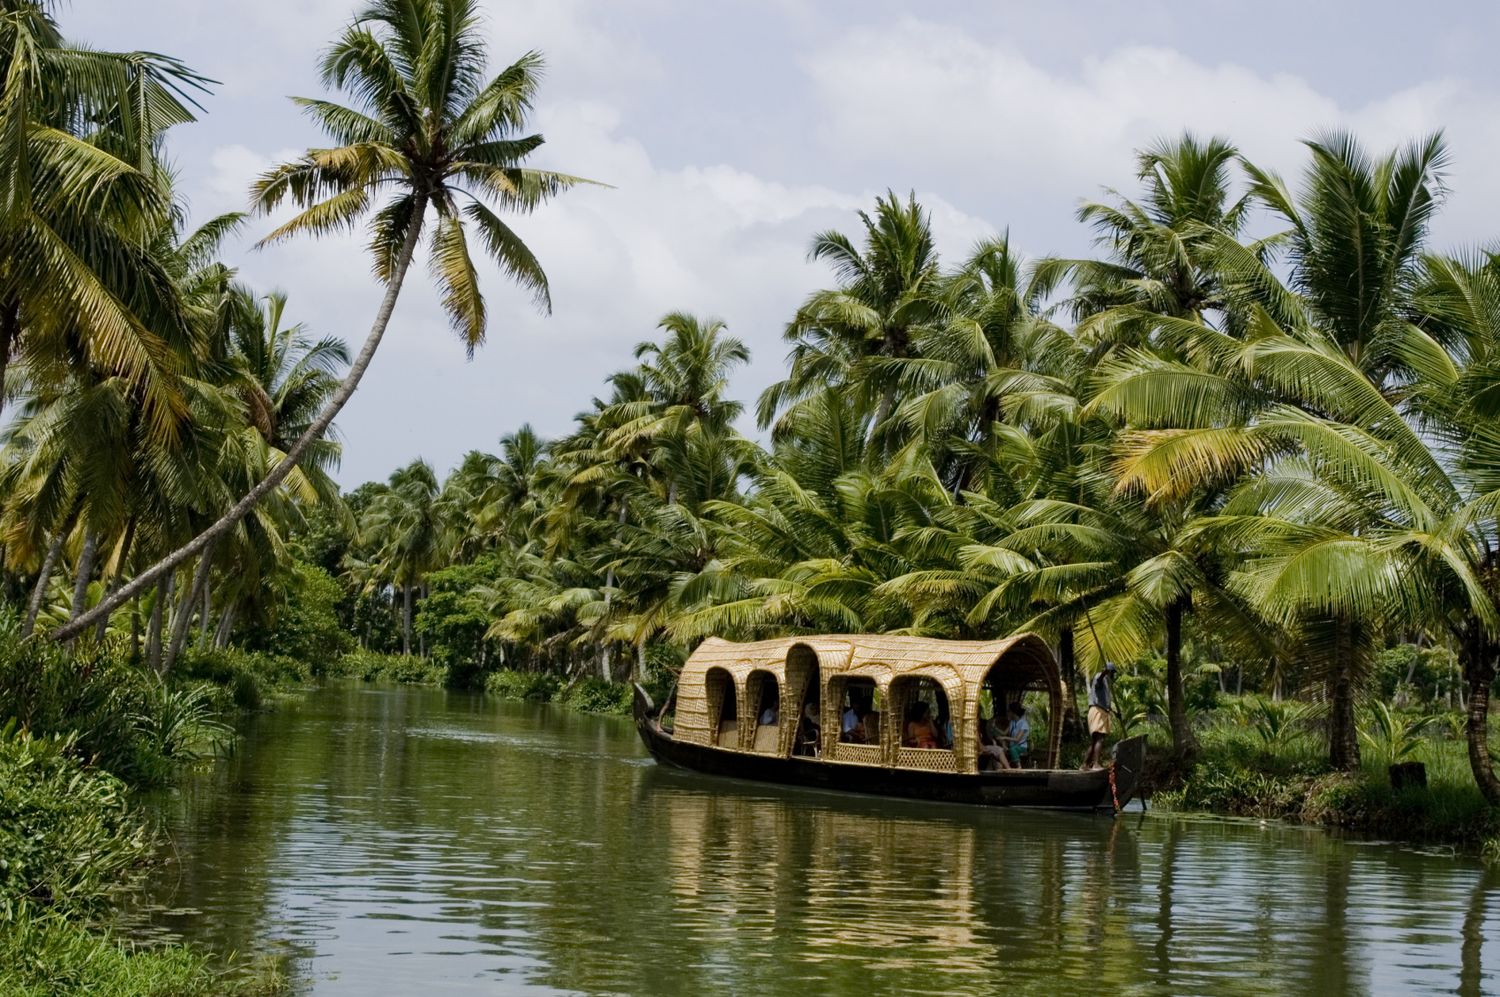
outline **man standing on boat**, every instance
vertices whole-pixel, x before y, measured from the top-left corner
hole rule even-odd
[[[1088,770],[1101,768],[1100,759],[1104,743],[1111,730],[1112,696],[1111,684],[1116,672],[1116,666],[1111,662],[1106,662],[1103,669],[1091,678],[1088,694],[1088,725],[1091,741],[1082,769]]]

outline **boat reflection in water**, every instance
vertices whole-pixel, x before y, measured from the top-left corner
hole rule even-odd
[[[1492,872],[1473,882],[1471,870],[1425,858],[1364,847],[1299,828],[1126,815],[1122,818],[978,808],[759,786],[657,767],[641,774],[639,798],[665,817],[666,837],[653,848],[664,869],[672,909],[659,912],[681,927],[682,959],[655,965],[661,993],[685,993],[707,980],[743,992],[790,993],[797,979],[823,993],[922,992],[974,993],[1017,985],[1023,993],[1046,984],[1053,992],[1246,993],[1492,992],[1498,976],[1482,959],[1493,954],[1500,879]],[[1426,898],[1431,908],[1393,906],[1392,891]]]
[[[1123,886],[1134,892],[1141,873],[1136,840],[1128,822],[1084,815],[992,813],[951,805],[799,791],[782,792],[658,768],[643,774],[642,787],[667,814],[669,882],[677,921],[698,927],[699,942],[732,947],[718,956],[744,968],[773,953],[785,970],[824,983],[871,974],[917,981],[910,973],[975,980],[1004,973],[1037,980],[1060,958],[1055,945],[1066,942],[1095,950],[1110,946],[1102,927],[1111,896]]]

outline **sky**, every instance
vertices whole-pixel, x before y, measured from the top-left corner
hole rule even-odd
[[[1434,230],[1434,249],[1468,249],[1500,234],[1500,78],[1491,41],[1500,34],[1500,4],[1371,0],[1178,0],[955,0],[917,5],[871,0],[484,0],[485,30],[495,71],[532,48],[545,54],[548,69],[532,125],[548,139],[531,162],[610,184],[575,190],[514,225],[547,269],[555,308],[546,316],[493,268],[481,271],[490,313],[488,341],[471,359],[448,326],[424,267],[413,268],[381,350],[338,422],[345,448],[338,480],[349,488],[421,456],[444,474],[470,449],[495,450],[501,436],[528,422],[545,436],[561,435],[669,311],[720,317],[754,354],[730,388],[748,404],[784,371],[784,325],[804,297],[831,277],[805,255],[813,234],[829,228],[857,234],[857,212],[886,190],[914,191],[928,208],[944,259],[958,259],[976,240],[1005,232],[1028,256],[1089,253],[1092,236],[1074,217],[1080,200],[1134,190],[1133,149],[1186,130],[1229,137],[1249,159],[1294,179],[1306,163],[1301,141],[1330,129],[1352,129],[1373,152],[1443,129],[1451,155],[1448,202]],[[216,81],[199,122],[173,130],[168,151],[195,221],[247,207],[249,185],[260,171],[325,140],[286,98],[324,95],[316,71],[319,55],[356,13],[357,0],[69,0],[57,13],[66,36],[104,49],[166,52]],[[253,247],[277,220],[253,218],[224,254],[252,287],[289,294],[288,316],[314,333],[363,342],[380,298],[358,235]]]

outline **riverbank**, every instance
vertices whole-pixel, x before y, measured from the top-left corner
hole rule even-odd
[[[1278,820],[1383,837],[1423,845],[1442,845],[1481,856],[1500,866],[1500,811],[1487,806],[1473,783],[1457,718],[1441,714],[1368,713],[1361,721],[1364,762],[1356,773],[1337,773],[1328,767],[1317,707],[1293,701],[1272,702],[1256,697],[1230,697],[1197,715],[1198,754],[1190,766],[1174,762],[1165,726],[1137,718],[1151,740],[1146,788],[1154,806],[1171,811]],[[416,656],[377,654],[357,651],[317,666],[317,677],[469,689],[510,701],[550,704],[584,714],[629,716],[632,696],[630,686],[590,677],[571,680],[549,672],[453,668]],[[1423,763],[1428,785],[1398,790],[1391,786],[1387,769],[1392,760]],[[199,675],[233,686],[241,679],[207,668],[197,659],[188,665]],[[285,662],[277,675],[294,683],[307,681],[294,662]],[[652,692],[665,699],[666,687]]]
[[[186,767],[210,765],[231,749],[236,738],[231,722],[241,710],[260,709],[308,678],[308,669],[293,662],[237,652],[188,657],[179,676],[168,683],[124,659],[115,647],[90,647],[73,654],[43,640],[20,641],[13,633],[0,636],[0,683],[5,715],[0,718],[0,917],[0,993],[29,996],[78,993],[180,997],[229,994],[244,997],[281,992],[280,982],[272,972],[246,973],[185,944],[140,946],[115,936],[109,926],[114,911],[133,893],[160,853],[160,829],[134,798],[137,790],[169,786]]]
[[[1195,728],[1200,750],[1189,765],[1174,762],[1167,732],[1154,724],[1149,729],[1149,764],[1146,785],[1155,806],[1174,811],[1277,820],[1341,830],[1422,845],[1440,845],[1479,855],[1489,864],[1500,866],[1500,809],[1489,807],[1475,786],[1459,724],[1442,715],[1399,715],[1387,710],[1366,715],[1361,721],[1362,761],[1358,770],[1346,773],[1331,770],[1314,706],[1292,702],[1273,703],[1248,697],[1204,713]],[[1396,762],[1421,763],[1427,784],[1393,788],[1388,766]],[[1500,732],[1492,721],[1492,740]]]
[[[368,682],[384,681],[405,684],[448,687],[479,691],[503,700],[557,705],[577,712],[601,715],[627,716],[631,713],[632,693],[630,684],[607,682],[594,676],[570,679],[548,672],[497,669],[484,671],[468,667],[453,668],[416,656],[379,654],[357,651],[342,656],[320,667],[318,674],[326,678],[353,678]]]

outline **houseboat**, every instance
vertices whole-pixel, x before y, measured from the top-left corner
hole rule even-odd
[[[1133,797],[1144,762],[1144,737],[1119,741],[1109,765],[1090,771],[1059,768],[1064,688],[1055,658],[1040,636],[1025,634],[995,641],[949,641],[900,636],[826,635],[737,643],[710,637],[685,662],[672,699],[659,710],[643,688],[636,685],[634,715],[641,738],[658,763],[708,774],[772,783],[967,804],[1116,812]],[[1008,703],[1026,702],[1033,723],[1027,752],[1014,764],[995,757]],[[905,718],[920,718],[942,731],[937,745],[916,746]]]

